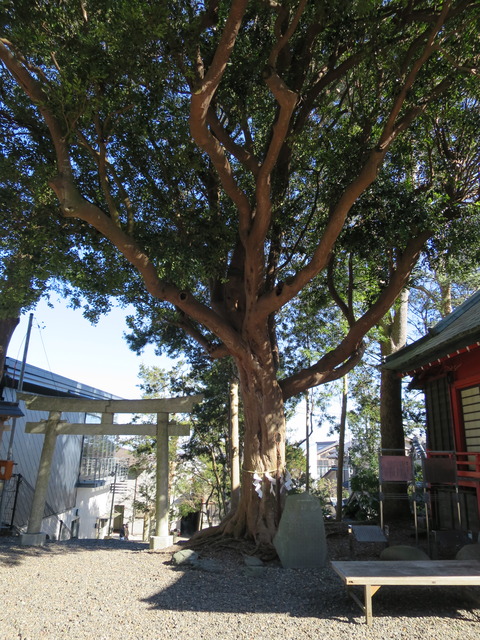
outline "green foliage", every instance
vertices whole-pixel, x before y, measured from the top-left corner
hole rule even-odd
[[[172,486],[172,493],[174,500],[170,509],[170,521],[173,522],[192,513],[196,513],[202,510],[202,506],[207,498],[207,504],[211,491],[211,476],[208,469],[204,465],[202,460],[197,460],[194,465],[190,464],[182,464],[177,467]]]
[[[38,161],[38,154],[26,145],[13,139],[9,132],[10,124],[6,118],[0,116],[0,228],[0,319],[19,317],[20,311],[32,308],[44,293],[48,283],[56,276],[62,275],[70,265],[73,249],[68,227],[59,220],[50,221],[55,207],[52,195],[45,191],[39,175],[30,178],[31,167]]]
[[[190,370],[190,380],[195,380],[195,391],[203,394],[203,402],[192,412],[192,434],[189,441],[183,446],[182,459],[188,461],[195,466],[200,465],[201,469],[198,470],[205,482],[204,494],[211,496],[222,516],[227,513],[230,493],[229,413],[229,385],[233,378],[233,371],[232,364],[229,360],[209,362],[201,358]],[[240,438],[243,432],[243,415],[240,407]],[[192,387],[182,387],[184,392]]]
[[[351,480],[352,495],[344,509],[345,516],[354,518],[358,520],[374,520],[378,517],[379,511],[379,485],[378,470],[370,468],[363,468],[357,470]]]
[[[137,511],[152,518],[155,516],[156,500],[156,484],[154,475],[144,476],[144,480],[138,484],[137,489],[136,498],[133,503],[133,508]]]
[[[50,293],[56,293],[69,300],[73,307],[83,306],[86,317],[93,321],[110,308],[112,295],[118,293],[118,285],[129,271],[125,262],[101,236],[81,221],[63,218],[59,213],[58,202],[47,183],[54,173],[55,159],[43,125],[38,120],[31,106],[14,87],[5,84],[1,93],[0,130],[0,320],[16,318],[22,313],[35,307],[40,298],[48,298]]]
[[[352,437],[352,443],[349,450],[350,462],[354,470],[365,468],[378,469],[378,452],[380,445],[380,379],[378,371],[367,363],[362,363],[349,378],[349,395],[354,402],[349,402],[352,409],[348,411],[347,421]]]
[[[352,473],[350,481],[351,496],[344,510],[345,516],[360,519],[374,519],[378,514],[378,455],[380,447],[380,400],[379,375],[375,368],[363,362],[349,377],[349,405],[355,407],[348,412],[347,422],[351,433],[351,442],[349,450],[349,462]]]
[[[319,499],[322,507],[323,514],[326,519],[330,519],[335,516],[335,509],[332,503],[332,498],[335,498],[336,494],[336,481],[323,478],[321,478],[312,483],[310,493]]]
[[[306,482],[306,459],[304,451],[300,446],[286,442],[286,468],[290,474],[292,481],[292,493],[299,493],[305,490]]]

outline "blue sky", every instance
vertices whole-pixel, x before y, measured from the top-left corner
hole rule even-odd
[[[123,335],[127,328],[124,320],[129,311],[116,308],[109,314],[101,318],[97,325],[93,325],[82,316],[82,311],[69,309],[64,301],[52,297],[51,302],[55,308],[50,308],[45,301],[41,301],[33,312],[34,316],[27,358],[28,363],[122,397],[130,399],[140,397],[138,373],[140,364],[153,365],[169,368],[173,363],[166,358],[155,356],[153,347],[148,347],[142,355],[138,356],[129,349]],[[22,361],[30,312],[26,312],[14,333],[7,355]]]

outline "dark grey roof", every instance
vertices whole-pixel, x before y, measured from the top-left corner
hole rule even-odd
[[[48,395],[65,396],[76,396],[94,399],[119,399],[118,397],[106,392],[87,385],[34,366],[27,363],[25,369],[23,385],[24,391]],[[21,362],[7,356],[5,363],[4,374],[7,387],[17,388],[21,367]]]
[[[409,372],[445,357],[450,356],[463,349],[476,345],[480,342],[480,290],[479,290],[431,329],[425,336],[388,357],[383,366],[388,369],[404,373]]]
[[[328,449],[337,445],[338,445],[338,441],[336,440],[332,440],[334,441],[324,441],[318,442],[316,443],[318,452]]]

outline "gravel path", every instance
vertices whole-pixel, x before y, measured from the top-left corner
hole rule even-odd
[[[0,640],[115,640],[121,638],[128,640],[218,640],[289,640],[386,639],[477,640],[480,636],[480,588],[383,587],[373,598],[374,620],[372,628],[366,626],[360,610],[346,594],[340,581],[330,568],[319,570],[286,570],[274,564],[267,567],[261,577],[247,577],[242,559],[227,552],[214,557],[222,565],[219,574],[171,564],[172,553],[179,547],[161,551],[151,551],[142,543],[113,540],[53,542],[39,548],[17,546],[14,541],[0,539]]]

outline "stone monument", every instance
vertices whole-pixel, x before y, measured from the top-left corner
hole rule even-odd
[[[319,499],[307,493],[302,494],[295,494],[287,496],[284,510],[280,522],[278,530],[274,538],[273,543],[284,568],[324,568],[327,561],[327,548],[325,528],[323,514]]]

